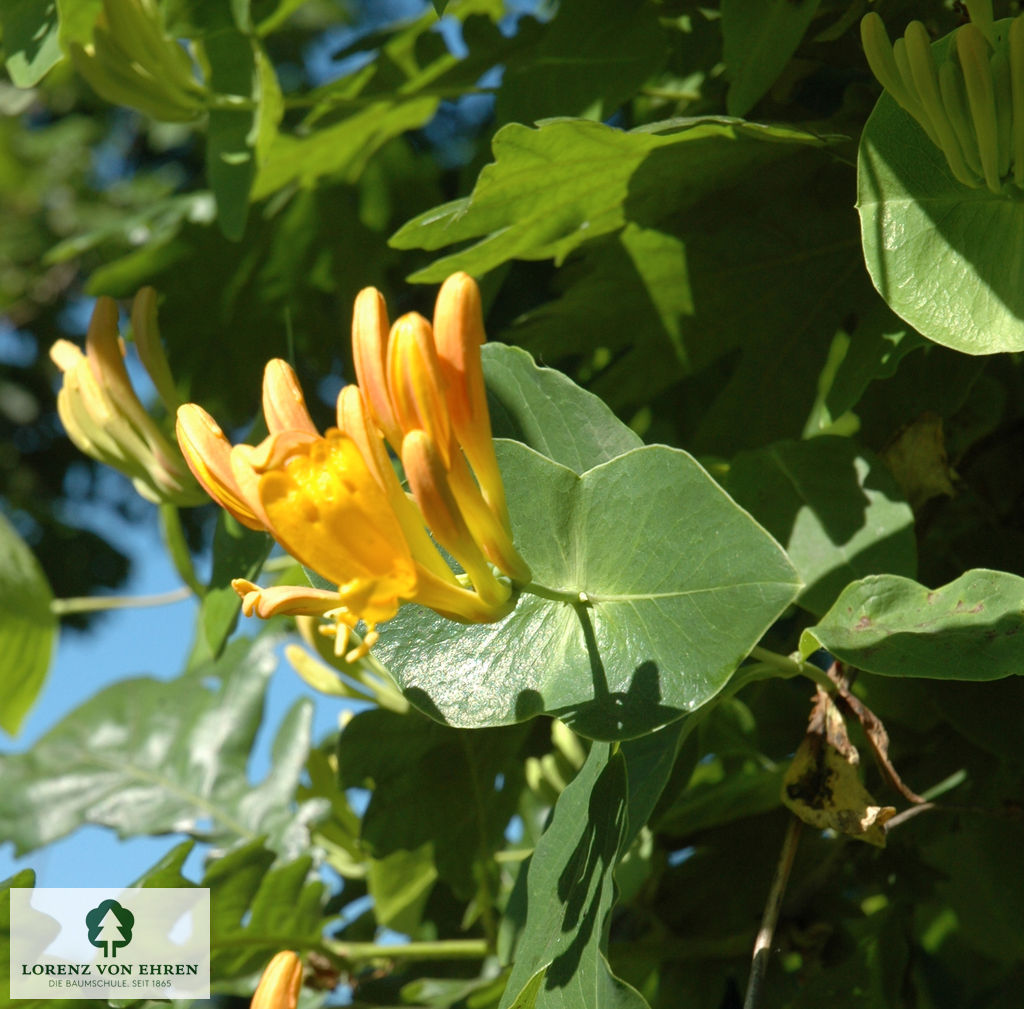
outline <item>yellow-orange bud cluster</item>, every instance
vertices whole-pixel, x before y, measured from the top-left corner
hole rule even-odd
[[[132,385],[124,361],[125,347],[118,334],[118,308],[113,300],[104,296],[97,300],[88,329],[85,352],[68,340],[58,340],[51,348],[50,357],[63,373],[63,383],[57,398],[58,413],[72,442],[85,454],[130,476],[138,492],[149,501],[183,506],[196,505],[204,500],[203,492],[191,475],[176,444],[166,436],[140,401]],[[132,327],[138,354],[167,409],[173,413],[178,403],[156,324],[156,295],[152,288],[142,288],[133,300]]]

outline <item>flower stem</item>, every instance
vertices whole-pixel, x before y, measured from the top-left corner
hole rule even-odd
[[[196,574],[185,538],[178,509],[174,505],[165,504],[160,506],[160,516],[164,540],[176,571],[191,591],[200,598],[206,593]]]
[[[813,664],[799,658],[799,652],[788,656],[777,653],[756,645],[749,654],[750,658],[755,659],[778,670],[786,677],[801,675],[807,677],[826,690],[830,692],[835,689],[835,685],[829,678],[826,672]]]
[[[91,612],[119,609],[151,607],[165,605],[181,601],[190,597],[193,593],[189,587],[183,586],[165,593],[145,596],[110,596],[76,597],[53,600],[50,605],[51,612],[59,616],[76,613]]]
[[[535,582],[532,582],[520,588],[520,592],[536,595],[543,598],[555,601],[565,602],[571,605],[586,605],[589,601],[585,593],[577,591],[552,589]]]
[[[481,939],[453,939],[389,945],[381,945],[370,942],[350,942],[324,940],[322,945],[328,952],[344,961],[363,961],[383,959],[404,960],[448,959],[482,959],[488,955],[487,941]]]

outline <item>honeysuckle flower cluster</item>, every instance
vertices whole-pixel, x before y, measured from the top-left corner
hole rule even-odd
[[[208,494],[245,526],[268,531],[287,552],[335,586],[335,591],[287,585],[264,588],[240,578],[233,582],[247,616],[316,615],[332,622],[323,630],[336,636],[335,652],[352,662],[365,655],[378,638],[376,625],[393,617],[402,601],[418,602],[453,620],[485,623],[503,618],[514,604],[512,583],[527,584],[531,573],[513,545],[503,485],[495,457],[479,353],[485,338],[479,290],[468,274],[448,278],[438,295],[433,323],[413,312],[390,324],[382,295],[369,287],[357,296],[351,329],[357,382],[344,387],[337,398],[337,425],[321,434],[313,424],[293,369],[284,360],[270,360],[263,376],[263,410],[269,434],[259,445],[231,445],[213,418],[196,403],[178,409],[178,439],[189,466]],[[401,487],[385,444],[400,458],[411,494]],[[367,627],[362,643],[346,653],[350,633],[361,620]],[[466,574],[456,576],[433,540],[457,561]]]
[[[936,62],[928,33],[921,21],[911,21],[902,37],[891,44],[879,13],[869,12],[860,23],[863,46],[871,71],[902,108],[915,118],[931,141],[943,152],[952,175],[961,183],[975,189],[984,184],[993,194],[1003,194],[1007,186],[1024,189],[1024,14],[1014,19],[1006,31],[994,27],[991,0],[966,0],[972,20],[957,29],[948,55],[940,65]]]
[[[168,438],[137,397],[125,365],[125,345],[118,332],[118,310],[114,300],[101,296],[96,302],[87,333],[85,354],[77,345],[61,338],[51,348],[50,357],[63,373],[63,382],[57,398],[58,413],[70,439],[82,452],[130,477],[139,494],[153,503],[192,506],[205,501],[205,495],[189,471],[176,444]],[[179,402],[161,343],[156,318],[156,292],[149,287],[140,290],[134,300],[131,314],[133,335],[138,355],[169,414],[173,415]]]

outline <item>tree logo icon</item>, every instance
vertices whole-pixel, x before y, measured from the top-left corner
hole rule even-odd
[[[132,928],[136,919],[132,912],[112,898],[104,901],[87,913],[85,921],[88,931],[88,938],[91,944],[104,949],[104,957],[116,957],[116,950],[129,944],[132,938]]]

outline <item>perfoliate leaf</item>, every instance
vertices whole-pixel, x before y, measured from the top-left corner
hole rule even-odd
[[[511,615],[496,624],[457,625],[421,607],[405,606],[387,628],[377,649],[411,702],[438,720],[466,727],[511,723],[545,712],[559,716],[581,734],[604,739],[629,738],[649,731],[696,709],[713,697],[768,627],[796,596],[800,580],[776,542],[728,497],[687,453],[657,445],[635,449],[579,475],[514,441],[498,444],[515,541],[538,583],[562,597],[554,599],[524,591]]]
[[[483,367],[487,385],[489,408],[494,436],[521,441],[552,460],[579,474],[643,444],[641,439],[617,418],[599,398],[582,389],[560,372],[539,366],[523,350],[490,343],[482,349]]]
[[[875,286],[894,311],[928,339],[971,355],[1024,350],[1024,288],[1019,282],[1018,261],[1005,250],[1017,248],[1024,223],[1024,203],[1009,195],[992,193],[985,185],[972,189],[953,178],[943,153],[930,141],[918,124],[887,92],[882,94],[862,133],[858,157],[858,200],[865,260]],[[933,44],[932,51],[939,64],[948,57],[952,34]],[[997,22],[996,31],[1005,37],[1009,20]]]
[[[0,795],[0,840],[11,840],[20,855],[62,837],[88,822],[112,827],[122,837],[178,831],[224,846],[268,835],[275,849],[287,853],[308,848],[307,822],[322,809],[316,802],[295,810],[292,798],[308,752],[311,705],[303,699],[285,716],[273,745],[272,768],[265,780],[255,786],[247,780],[246,765],[261,718],[266,680],[275,668],[274,642],[264,637],[254,645],[244,638],[228,648],[201,684],[192,676],[170,681],[139,679],[120,682],[100,692],[66,717],[26,753],[0,756],[0,775],[5,783]]]
[[[820,146],[827,141],[799,129],[751,124],[724,118],[676,120],[659,126],[668,134],[659,136],[652,127],[629,133],[587,120],[551,120],[532,129],[515,123],[500,129],[493,142],[495,162],[484,168],[471,195],[425,212],[404,225],[390,240],[395,247],[435,250],[456,243],[474,241],[466,250],[442,257],[410,279],[439,282],[458,269],[478,276],[513,258],[562,260],[580,244],[623,227],[630,219],[642,224],[695,204],[711,190],[723,188],[751,169],[790,154],[800,145]]]
[[[0,726],[11,735],[17,732],[43,685],[57,634],[57,619],[51,611],[52,594],[43,572],[31,551],[7,519],[0,513]]]
[[[818,624],[802,632],[800,650],[807,657],[821,646],[851,666],[887,676],[967,680],[991,680],[1024,672],[1024,612],[1024,578],[1004,572],[976,569],[933,591],[905,577],[887,575],[867,577],[848,586]]]
[[[803,441],[778,442],[764,449],[739,454],[732,463],[723,485],[737,502],[748,509],[782,543],[806,586],[797,601],[811,612],[821,616],[850,581],[868,574],[889,573],[911,576],[916,575],[916,551],[913,513],[890,474],[874,455],[846,438],[821,437]]]

